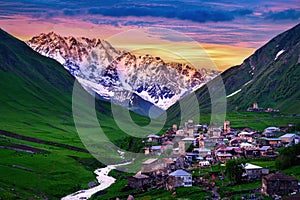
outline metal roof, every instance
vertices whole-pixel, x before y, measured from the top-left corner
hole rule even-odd
[[[183,170],[179,169],[180,170],[177,170],[169,174],[169,176],[190,176],[192,175],[187,172]]]
[[[244,169],[248,170],[255,169],[262,169],[262,167],[248,163],[247,162],[244,166]]]

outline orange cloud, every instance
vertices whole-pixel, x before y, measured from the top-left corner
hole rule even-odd
[[[219,70],[223,71],[232,66],[240,64],[249,56],[253,53],[254,53],[255,49],[251,48],[233,46],[216,44],[202,44],[203,47],[210,56],[217,66]]]

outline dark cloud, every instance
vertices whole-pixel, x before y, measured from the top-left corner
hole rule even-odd
[[[162,6],[140,6],[134,5],[136,6],[118,6],[106,8],[92,8],[88,10],[89,14],[95,15],[99,14],[100,15],[112,17],[125,17],[129,16],[142,17],[148,17],[146,16],[156,17],[171,18],[183,20],[188,20],[196,22],[206,22],[210,21],[215,22],[230,21],[234,19],[238,16],[242,16],[247,15],[252,13],[252,11],[247,9],[229,11],[225,10],[219,10],[212,8],[204,8],[200,6],[196,7],[189,6],[187,7]]]
[[[279,20],[296,20],[300,18],[300,10],[291,9],[287,9],[289,10],[286,10],[278,12],[270,12],[266,14],[265,13],[265,17],[266,19]]]
[[[64,11],[63,9],[63,14],[67,16],[76,16],[82,14],[83,14],[82,10],[78,9],[65,9]]]

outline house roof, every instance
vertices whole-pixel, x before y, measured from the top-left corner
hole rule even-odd
[[[255,169],[262,169],[262,167],[248,163],[247,162],[244,166],[244,169],[248,170]]]
[[[169,174],[169,176],[189,176],[192,175],[187,172],[183,170],[179,169],[180,170],[177,170]]]
[[[160,150],[161,148],[161,146],[152,146],[151,149],[154,150]]]
[[[255,132],[241,132],[237,135],[251,135],[255,134]]]
[[[262,147],[258,149],[261,151],[265,151],[269,149],[270,148],[272,147],[269,146],[262,146]]]
[[[244,142],[240,144],[241,147],[245,147],[246,146],[251,147],[255,146],[249,143]]]
[[[280,136],[280,138],[290,138],[295,136],[295,134],[287,134]]]
[[[279,138],[267,138],[263,137],[260,139],[263,139],[269,141],[281,141],[281,139]]]
[[[160,136],[153,134],[151,134],[146,137],[150,138],[160,138]]]
[[[232,157],[232,154],[230,153],[226,153],[224,154],[219,152],[218,151],[217,156],[222,157]]]
[[[286,175],[279,172],[275,172],[277,173],[273,173],[268,175],[264,177],[264,179],[272,181],[273,180],[278,180],[293,181],[297,181],[297,179],[291,176]]]
[[[196,141],[194,140],[196,139],[192,138],[187,137],[187,138],[182,139],[182,141]]]
[[[277,127],[269,127],[264,130],[272,131],[279,130],[279,128]]]
[[[199,155],[199,153],[193,152],[187,152],[186,155],[189,156],[195,156]]]
[[[139,179],[143,179],[148,178],[150,177],[144,174],[138,173],[132,177],[135,177],[133,178]]]
[[[194,148],[194,151],[203,152],[211,152],[211,150],[206,148]]]

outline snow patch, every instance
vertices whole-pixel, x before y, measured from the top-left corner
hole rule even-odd
[[[240,89],[236,91],[225,97],[227,97],[227,98],[231,97],[240,92],[241,92],[242,89]]]
[[[282,50],[279,51],[276,55],[275,60],[274,58],[275,62],[281,54],[285,52],[286,51],[282,49]]]
[[[88,80],[80,78],[81,77],[76,77],[79,82],[84,88],[86,90],[89,92],[91,92],[93,91],[97,93],[103,97],[106,98],[110,99],[109,98],[114,95],[114,92],[110,91],[106,88],[100,84],[98,84]]]
[[[252,82],[252,80],[251,80],[247,82],[242,86],[247,86],[248,84]]]

